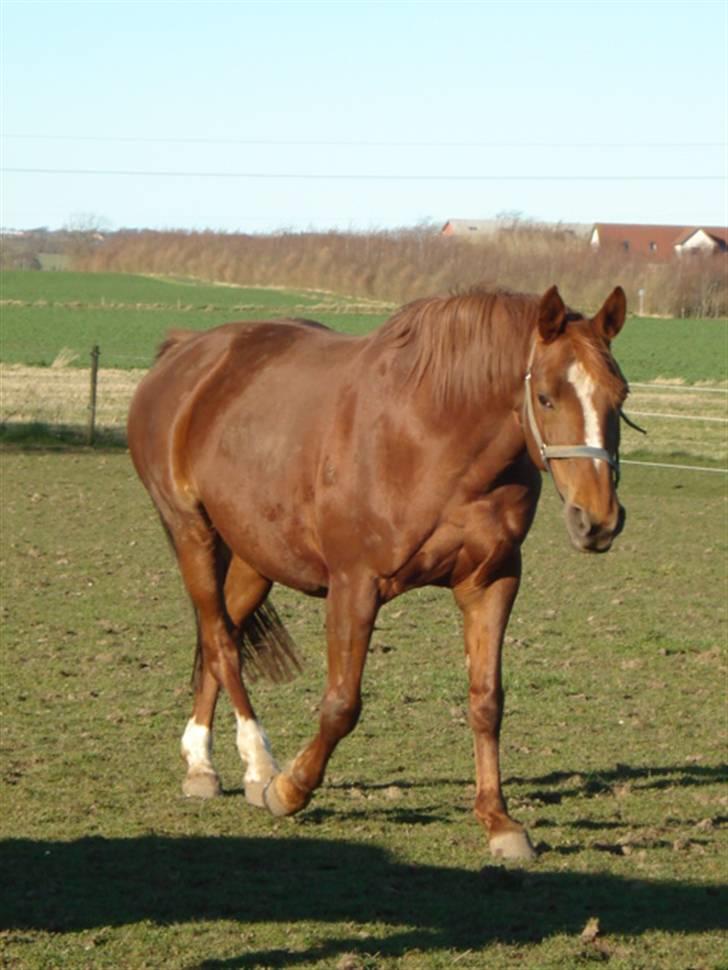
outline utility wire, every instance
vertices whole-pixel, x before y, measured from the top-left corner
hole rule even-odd
[[[587,149],[633,149],[637,148],[658,149],[692,148],[699,149],[728,147],[728,142],[608,142],[602,143],[586,142],[472,141],[426,141],[344,140],[233,138],[127,136],[71,134],[3,134],[0,138],[11,140],[80,141],[103,143],[114,143],[232,145],[287,147],[422,148],[470,148]]]
[[[509,181],[522,182],[534,181],[555,182],[640,182],[725,181],[727,176],[710,174],[668,175],[637,175],[625,174],[591,175],[563,174],[554,175],[538,174],[438,174],[312,173],[297,172],[291,173],[213,171],[174,171],[152,170],[3,167],[0,172],[4,174],[69,175],[171,178],[201,178],[267,180],[343,181],[466,181],[497,182]]]

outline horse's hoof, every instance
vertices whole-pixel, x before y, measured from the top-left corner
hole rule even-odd
[[[270,780],[263,788],[263,801],[265,806],[272,815],[278,817],[291,815],[296,813],[308,803],[310,795],[303,792],[282,772]]]
[[[535,859],[537,854],[526,831],[522,829],[505,830],[494,835],[489,839],[489,848],[492,856],[497,859],[520,861],[526,861]]]
[[[265,795],[265,790],[272,780],[273,776],[264,780],[245,781],[244,785],[245,797],[248,803],[257,808],[266,808]]]
[[[220,795],[222,791],[220,780],[216,773],[208,771],[200,772],[190,773],[186,776],[182,786],[183,793],[187,797],[205,799],[213,798]]]

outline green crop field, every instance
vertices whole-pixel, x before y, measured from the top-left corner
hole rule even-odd
[[[0,349],[1,362],[49,365],[64,348],[76,355],[76,363],[86,365],[92,345],[100,345],[103,366],[115,368],[147,367],[166,331],[173,326],[202,329],[234,319],[256,319],[295,315],[311,317],[348,333],[365,333],[385,320],[393,306],[323,293],[224,286],[189,280],[151,278],[124,274],[40,273],[16,271],[2,274],[2,335]],[[670,380],[724,382],[728,379],[728,321],[664,320],[632,318],[621,335],[617,346],[620,363],[631,381]]]
[[[289,316],[314,318],[349,333],[364,333],[387,317],[388,309],[379,303],[316,292],[234,287],[189,280],[153,278],[122,274],[4,272],[2,275],[2,338],[0,342],[0,358],[3,362],[49,366],[64,348],[76,356],[74,362],[86,366],[92,345],[100,345],[104,367],[132,368],[149,366],[167,330],[174,327],[202,329],[233,320],[262,319]]]
[[[383,610],[370,648],[361,725],[335,752],[327,781],[306,811],[292,819],[274,819],[245,803],[230,708],[221,703],[215,752],[226,795],[207,804],[183,799],[179,737],[189,712],[194,623],[155,513],[122,452],[11,450],[2,453],[2,676],[0,682],[2,809],[0,816],[0,966],[31,970],[44,968],[386,970],[580,968],[601,963],[620,970],[714,970],[725,965],[728,794],[725,787],[726,493],[723,475],[626,467],[620,492],[629,514],[626,530],[606,557],[582,556],[569,548],[556,496],[548,483],[525,552],[524,581],[507,637],[503,775],[513,814],[528,825],[541,854],[525,867],[494,864],[470,808],[475,790],[459,615],[448,592],[424,590],[399,599]],[[302,675],[287,686],[254,683],[251,694],[279,759],[284,762],[312,735],[324,674],[322,603],[276,589],[273,596],[306,661]]]

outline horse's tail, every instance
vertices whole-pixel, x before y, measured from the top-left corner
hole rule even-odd
[[[266,601],[248,617],[237,631],[237,644],[241,660],[242,671],[249,681],[255,682],[260,676],[274,683],[283,683],[292,680],[302,669],[302,663],[295,643],[286,629],[274,605]],[[194,687],[198,684],[202,668],[202,657],[199,633],[192,680]]]
[[[303,668],[296,644],[288,632],[273,603],[266,600],[258,609],[247,618],[239,632],[238,642],[243,668],[250,679],[254,680],[261,676],[275,683],[282,683],[292,680]]]
[[[167,334],[164,340],[158,347],[155,360],[159,360],[172,349],[185,342],[200,331],[185,329],[171,329]]]

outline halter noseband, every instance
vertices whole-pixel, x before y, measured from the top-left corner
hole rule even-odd
[[[526,422],[547,471],[551,474],[550,459],[577,458],[586,458],[605,461],[613,469],[615,477],[615,485],[619,483],[620,470],[618,453],[613,454],[603,448],[583,444],[575,445],[548,445],[544,443],[535,418],[533,402],[532,377],[532,367],[535,355],[536,345],[534,340],[530,354],[525,377],[525,406]]]

